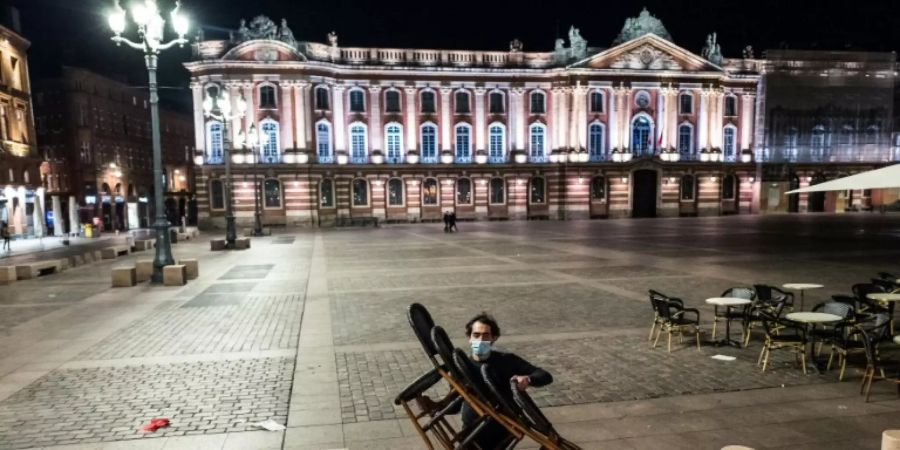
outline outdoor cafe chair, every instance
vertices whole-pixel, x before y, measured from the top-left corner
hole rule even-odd
[[[741,307],[730,307],[732,308],[722,307],[721,311],[719,306],[714,304],[714,316],[713,325],[711,333],[711,339],[715,340],[717,328],[717,324],[720,320],[730,322],[736,320],[740,320],[742,324],[741,342],[744,342],[744,334],[746,331],[747,319],[749,310],[751,303]],[[739,298],[753,301],[756,295],[753,289],[748,287],[732,287],[723,292],[720,297],[727,298]]]
[[[870,330],[869,336],[882,340],[887,338],[889,317],[885,313],[881,313],[870,316],[864,318],[863,322],[849,323],[839,323],[837,326],[838,330],[832,343],[832,348],[827,367],[829,371],[836,354],[838,356],[839,374],[839,381],[843,381],[848,359],[851,354],[864,352],[865,348],[861,331],[866,328]],[[874,335],[872,330],[878,331]]]
[[[744,327],[744,346],[749,345],[751,334],[751,330],[756,326],[762,324],[762,316],[765,315],[780,318],[786,309],[791,309],[793,305],[793,301],[794,297],[793,293],[784,291],[776,287],[762,284],[754,284],[754,291],[757,297],[749,307]]]
[[[537,406],[526,391],[522,391],[517,388],[515,381],[510,381],[510,389],[513,395],[513,399],[524,415],[528,419],[531,426],[547,436],[563,450],[582,450],[579,446],[561,437],[550,422]]]
[[[812,312],[818,312],[832,314],[841,317],[840,322],[823,323],[809,331],[807,336],[813,345],[818,344],[816,351],[816,355],[820,354],[823,344],[829,344],[833,347],[835,341],[842,337],[838,335],[844,332],[847,324],[853,323],[854,315],[854,305],[832,300],[819,303],[812,308]]]
[[[694,308],[685,308],[682,301],[668,297],[655,291],[651,291],[650,296],[661,319],[662,323],[653,345],[653,349],[657,346],[659,338],[664,331],[667,335],[667,346],[668,352],[671,352],[671,339],[673,333],[677,333],[681,341],[685,332],[695,334],[698,352],[700,349],[700,314],[698,310]]]
[[[888,308],[876,301],[868,298],[868,294],[875,293],[882,293],[886,292],[884,288],[876,284],[870,283],[859,283],[853,285],[851,289],[859,305],[859,313],[872,314],[883,312],[887,312]]]
[[[762,350],[758,359],[758,365],[762,365],[762,371],[765,372],[768,365],[770,355],[772,350],[778,350],[783,349],[792,351],[800,361],[804,374],[807,374],[806,357],[805,351],[807,340],[805,326],[762,312],[759,317],[765,331],[765,341]]]
[[[649,295],[650,305],[653,311],[654,316],[653,321],[648,339],[648,342],[653,342],[655,332],[660,332],[663,326],[663,321],[657,309],[656,304],[654,299],[663,299],[683,305],[683,301],[680,299],[672,297],[668,297],[663,294],[653,290],[649,290]]]
[[[869,403],[871,392],[871,387],[874,381],[881,380],[896,384],[897,388],[898,397],[900,397],[900,373],[894,377],[887,377],[885,373],[884,366],[887,364],[879,358],[878,347],[880,343],[884,341],[886,336],[888,336],[889,320],[883,317],[880,321],[876,321],[875,326],[870,328],[860,327],[860,331],[865,352],[866,360],[866,367],[862,382],[860,393],[865,395],[865,401]]]

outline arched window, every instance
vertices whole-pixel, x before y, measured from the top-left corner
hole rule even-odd
[[[489,96],[489,112],[492,114],[501,114],[505,112],[504,97],[503,93],[496,91],[492,91]]]
[[[471,162],[471,127],[467,124],[458,124],[455,128],[455,158],[457,162]]]
[[[332,179],[324,179],[320,181],[319,190],[320,206],[324,208],[330,208],[334,207],[334,185]]]
[[[422,201],[423,205],[433,206],[438,204],[438,184],[436,178],[426,178],[422,185]]]
[[[505,180],[502,178],[492,178],[490,184],[490,204],[505,204]]]
[[[866,138],[865,143],[868,144],[874,144],[878,142],[880,127],[874,124],[867,127],[865,134]]]
[[[330,123],[323,121],[321,121],[316,124],[316,138],[317,158],[319,163],[329,163],[333,162],[333,157],[331,143],[331,132]]]
[[[799,130],[795,127],[790,127],[787,132],[785,139],[785,147],[789,149],[793,149],[797,147],[799,138]]]
[[[684,175],[681,179],[681,200],[686,201],[690,201],[694,199],[695,187],[695,180],[693,175]]]
[[[459,205],[468,205],[472,204],[472,197],[471,180],[467,178],[462,178],[457,180],[456,199],[456,203]]]
[[[212,179],[210,182],[210,206],[212,210],[221,210],[225,209],[224,190],[224,186],[222,180],[218,179]]]
[[[652,126],[650,121],[645,115],[639,115],[632,123],[632,133],[631,148],[633,153],[637,155],[647,154],[651,148],[651,130]]]
[[[279,127],[278,123],[272,120],[266,120],[261,123],[260,127],[261,133],[265,138],[261,148],[261,162],[268,163],[280,163]]]
[[[388,206],[404,206],[404,197],[403,192],[404,188],[404,184],[402,180],[398,178],[393,178],[388,181]]]
[[[533,162],[545,162],[545,153],[546,145],[545,147],[546,127],[540,123],[534,123],[529,128],[529,159]]]
[[[206,163],[213,164],[223,163],[223,127],[221,122],[215,121],[209,121],[206,126],[207,145],[206,158]]]
[[[327,87],[323,86],[317,86],[315,90],[315,109],[320,110],[329,110],[329,91]]]
[[[679,114],[692,114],[693,110],[693,96],[689,93],[682,93],[679,97]]]
[[[723,178],[722,187],[722,200],[733,200],[735,197],[735,179],[734,175],[729,174]]]
[[[462,91],[458,91],[455,95],[455,112],[458,114],[466,114],[470,113],[470,107],[469,96],[468,92]]]
[[[436,113],[435,98],[435,93],[432,91],[426,90],[421,92],[420,105],[421,113],[426,114]]]
[[[607,189],[605,177],[601,176],[594,176],[591,181],[591,200],[598,200],[602,201],[606,199],[606,193]]]
[[[822,125],[817,125],[812,129],[811,143],[811,147],[816,150],[820,150],[824,149],[825,145],[825,127]]]
[[[545,203],[545,182],[544,178],[540,177],[534,177],[529,180],[529,202],[532,204],[541,204]]]
[[[266,84],[259,87],[259,108],[264,109],[272,109],[276,108],[276,96],[275,87],[271,85]]]
[[[420,129],[421,134],[420,138],[422,153],[421,157],[423,163],[432,163],[437,162],[437,153],[436,146],[437,128],[435,125],[429,122],[422,125]]]
[[[505,162],[505,127],[499,123],[494,123],[489,126],[489,162]]]
[[[358,122],[350,125],[350,143],[351,153],[350,158],[352,163],[361,164],[367,162],[367,140],[366,125]]]
[[[592,91],[590,98],[590,112],[595,113],[603,113],[604,109],[604,97],[602,92],[598,91]]]
[[[732,125],[724,126],[723,133],[723,148],[724,158],[729,161],[733,161],[735,158],[737,153],[736,148],[737,144],[736,139],[737,128]]]
[[[390,123],[385,126],[385,137],[386,161],[390,163],[401,163],[403,159],[402,144],[402,127],[399,123]]]
[[[588,142],[589,146],[589,157],[591,161],[601,161],[604,156],[604,125],[599,122],[593,122],[589,128],[589,138]]]
[[[725,108],[724,115],[732,117],[737,115],[736,110],[737,112],[737,97],[729,95],[725,97]]]
[[[681,155],[688,155],[692,153],[693,143],[693,127],[689,124],[686,123],[679,126],[678,135],[678,150]]]
[[[369,202],[368,200],[369,196],[368,191],[368,182],[364,179],[359,178],[353,180],[352,185],[352,204],[354,207],[359,206],[368,206]]]
[[[349,92],[350,112],[359,113],[365,112],[364,90],[356,88]]]
[[[541,92],[537,91],[531,93],[530,102],[530,109],[532,114],[541,114],[545,113],[545,95]]]
[[[269,209],[280,209],[282,201],[281,196],[281,183],[276,179],[266,179],[263,186],[264,192],[264,208]]]
[[[398,113],[401,111],[400,106],[400,92],[396,90],[389,90],[385,92],[385,113]]]
[[[841,145],[848,145],[852,143],[852,136],[854,132],[854,129],[852,125],[847,124],[842,127],[840,135],[840,141],[839,141]]]

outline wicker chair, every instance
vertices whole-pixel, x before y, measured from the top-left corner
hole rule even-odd
[[[657,309],[655,300],[665,300],[681,304],[683,307],[683,300],[676,298],[667,296],[659,292],[653,290],[649,290],[649,295],[650,305],[653,311],[654,316],[653,321],[648,339],[648,342],[654,342],[654,332],[661,332],[663,325],[663,321]]]
[[[671,352],[671,339],[673,333],[677,333],[681,341],[685,332],[694,334],[696,338],[697,349],[700,350],[700,314],[698,310],[694,308],[685,308],[680,300],[676,299],[672,299],[662,294],[656,293],[656,296],[651,294],[651,298],[662,323],[652,347],[655,348],[662,333],[666,331],[667,337],[667,346],[668,352]],[[687,314],[693,314],[693,318]]]
[[[882,319],[876,322],[875,326],[868,328],[861,327],[860,332],[866,358],[866,367],[861,386],[861,394],[865,395],[865,401],[869,403],[872,383],[877,380],[883,380],[897,385],[897,389],[898,397],[900,397],[900,373],[895,377],[887,377],[884,370],[885,362],[879,358],[878,347],[881,342],[888,336],[889,322],[882,314]]]
[[[744,346],[748,346],[751,335],[751,331],[755,326],[762,325],[762,315],[780,318],[785,311],[792,309],[794,297],[793,293],[784,291],[775,287],[767,285],[755,284],[754,291],[756,294],[756,298],[749,308],[744,328]]]
[[[717,328],[717,324],[720,320],[730,322],[736,320],[741,321],[742,327],[741,342],[743,342],[747,324],[751,303],[742,307],[736,308],[721,307],[717,305],[714,306],[714,316],[713,325],[711,333],[711,339],[715,340]],[[734,287],[728,289],[722,293],[720,297],[739,298],[753,301],[756,296],[755,292],[752,288],[746,287]]]
[[[759,317],[765,331],[765,341],[761,352],[758,359],[758,365],[762,365],[762,371],[765,372],[767,367],[771,350],[775,350],[784,349],[793,351],[800,361],[804,374],[807,374],[805,349],[807,344],[806,328],[795,323],[780,319],[776,316],[761,312]]]

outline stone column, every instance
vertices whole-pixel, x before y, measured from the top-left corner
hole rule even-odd
[[[614,87],[606,91],[608,107],[607,105],[607,116],[608,118],[607,131],[609,142],[607,153],[611,152],[612,148],[620,148],[619,141],[618,118],[617,119],[618,107],[617,101],[618,97],[618,89]]]
[[[34,235],[39,238],[45,236],[44,205],[44,195],[45,191],[44,188],[39,188],[35,191],[34,202],[33,217],[34,231]],[[113,206],[115,206],[115,202],[113,202]]]
[[[574,89],[573,94],[573,101],[575,106],[574,110],[575,112],[576,134],[573,138],[573,147],[580,149],[587,149],[587,114],[586,95],[588,90],[586,86],[579,86]]]
[[[565,87],[560,89],[559,116],[559,128],[560,138],[559,149],[564,149],[569,147],[570,138],[571,130],[570,132],[569,107],[569,94],[572,88]]]
[[[241,84],[238,82],[230,82],[226,84],[226,88],[229,92],[229,96],[232,106],[232,112],[236,114],[237,108],[237,101],[239,97],[243,95],[241,91]],[[231,132],[231,142],[234,142],[234,138],[236,137],[238,132],[244,128],[244,125],[241,118],[235,117],[229,125],[229,132]],[[248,107],[248,117],[250,115]]]
[[[668,89],[664,87],[657,90],[657,114],[656,125],[653,138],[653,148],[657,150],[657,152],[661,150],[661,147],[666,147],[666,100]]]
[[[518,139],[518,144],[512,149],[519,150],[523,150],[527,149],[529,139],[527,118],[529,117],[530,104],[525,95],[525,88],[517,88],[513,90],[513,95],[516,99],[517,107],[514,111],[516,119],[516,123]]]
[[[484,100],[486,91],[483,87],[474,88],[475,96],[475,124],[474,128],[475,140],[475,151],[481,150],[485,150],[485,109]]]
[[[705,149],[709,147],[709,138],[708,134],[709,122],[709,105],[708,107],[710,93],[708,89],[702,89],[700,92],[700,98],[698,116],[698,128],[697,132],[698,142],[698,148],[701,150]]]
[[[404,89],[406,97],[406,125],[405,123],[406,139],[405,146],[407,150],[416,150],[417,146],[417,117],[416,100],[418,89],[414,87],[408,87]]]
[[[452,122],[451,113],[451,98],[452,88],[441,87],[440,92],[441,98],[440,135],[440,148],[442,151],[447,150],[451,150],[451,132]]]
[[[308,102],[307,101],[310,83],[303,81],[298,81],[293,85],[294,103],[295,112],[294,116],[295,120],[295,124],[297,148],[302,149],[308,149],[309,143],[307,132],[309,128],[307,121]]]
[[[621,98],[623,114],[622,121],[623,134],[622,136],[623,148],[628,148],[632,153],[634,149],[631,148],[631,136],[632,110],[631,87],[623,88],[623,93]]]
[[[508,147],[510,149],[515,149],[519,148],[519,119],[518,115],[519,109],[519,105],[521,98],[521,88],[512,88],[508,90],[508,96],[509,102],[507,113],[508,121],[507,119]]]
[[[292,97],[293,83],[282,81],[279,86],[281,94],[281,101],[279,106],[280,116],[280,122],[279,126],[281,134],[282,152],[288,149],[297,149],[298,145],[294,138],[294,133],[295,125],[293,119],[293,113],[294,107],[292,104]]]
[[[344,108],[343,93],[345,89],[344,85],[331,85],[333,95],[332,106],[333,117],[334,145],[335,152],[347,150],[346,142],[347,132],[345,125]]]
[[[65,220],[62,215],[60,199],[58,195],[53,195],[51,198],[53,215],[54,223],[54,236],[62,236],[64,233],[64,226]]]
[[[711,147],[723,149],[724,152],[722,127],[723,119],[722,110],[724,98],[721,89],[712,89],[710,97],[710,133]]]
[[[383,145],[382,120],[380,102],[380,94],[382,90],[381,86],[369,86],[370,99],[369,104],[369,120],[370,146],[372,150],[384,150]]]
[[[195,144],[196,150],[205,155],[205,130],[203,105],[204,95],[202,83],[192,82],[190,85],[192,93],[194,120]],[[55,209],[53,214],[56,214]]]
[[[741,98],[741,108],[739,146],[738,151],[745,149],[752,149],[753,137],[752,125],[753,123],[753,114],[755,103],[755,96],[751,94],[744,94]]]
[[[669,146],[677,149],[678,143],[678,89],[669,86],[666,101],[668,106],[666,107],[667,121],[667,133]]]
[[[255,124],[257,116],[257,112],[254,101],[254,84],[251,82],[247,82],[242,84],[244,99],[247,106],[247,113],[245,119],[245,133],[249,132],[251,125]]]
[[[548,117],[550,117],[549,124],[549,131],[552,139],[551,143],[548,147],[549,151],[557,149],[560,147],[561,134],[559,125],[560,123],[559,117],[561,89],[556,87],[551,89],[551,96],[550,109]]]

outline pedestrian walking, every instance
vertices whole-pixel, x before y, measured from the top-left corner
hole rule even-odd
[[[455,211],[449,213],[449,219],[448,217],[449,227],[449,231],[458,231],[458,229],[456,223],[456,215]]]
[[[445,233],[450,231],[450,217],[449,212],[445,211],[444,210],[443,215],[444,231]]]
[[[8,224],[4,221],[0,226],[0,236],[3,240],[3,250],[11,251],[10,241],[11,235]]]

